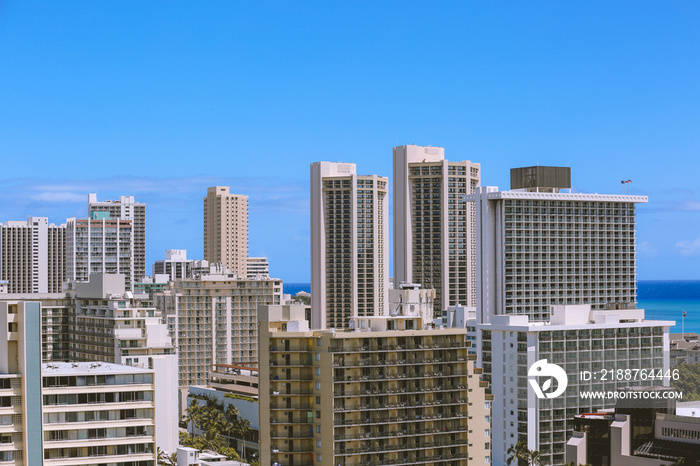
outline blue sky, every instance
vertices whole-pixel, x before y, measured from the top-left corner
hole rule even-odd
[[[700,279],[700,33],[700,2],[408,2],[404,1],[302,2],[41,2],[0,0],[0,221],[25,219],[28,215],[47,216],[55,223],[86,215],[87,193],[97,191],[100,201],[128,194],[147,204],[147,260],[149,265],[171,248],[186,249],[191,259],[202,256],[202,199],[209,185],[230,185],[233,192],[250,195],[250,254],[269,256],[272,274],[290,282],[309,281],[309,163],[321,160],[356,162],[360,173],[390,176],[392,146],[412,143],[445,147],[447,158],[482,163],[482,184],[508,188],[511,167],[539,164],[571,166],[575,191],[618,194],[621,179],[634,179],[629,193],[648,195],[651,202],[638,208],[639,279]]]

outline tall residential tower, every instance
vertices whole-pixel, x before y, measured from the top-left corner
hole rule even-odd
[[[424,288],[436,289],[435,305],[436,316],[449,306],[459,305],[476,306],[476,251],[474,206],[462,200],[466,194],[473,193],[480,184],[480,164],[468,161],[452,162],[445,159],[443,147],[397,146],[393,149],[394,190],[394,283],[397,288],[402,283],[419,283]]]
[[[65,240],[66,228],[65,224],[57,226],[49,223],[47,217],[28,217],[27,221],[9,221],[4,224],[0,224],[0,280],[7,280],[9,293],[56,293],[61,291],[65,275]]]
[[[207,189],[207,197],[203,199],[204,259],[212,263],[221,263],[233,273],[242,277],[247,277],[248,239],[248,195],[229,194],[229,186],[215,186]]]
[[[88,216],[93,212],[108,212],[112,219],[128,220],[132,221],[133,235],[133,251],[134,273],[132,278],[134,282],[141,281],[146,274],[146,204],[134,201],[134,196],[120,196],[119,200],[103,201],[97,201],[97,194],[91,193],[88,198]]]
[[[388,304],[388,208],[388,178],[375,175],[357,176],[355,163],[316,162],[311,165],[311,248],[312,328],[348,328],[351,317],[382,315]]]

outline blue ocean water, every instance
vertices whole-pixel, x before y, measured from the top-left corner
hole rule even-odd
[[[685,331],[700,333],[700,281],[638,281],[638,307],[646,311],[645,315],[646,319],[676,321],[676,325],[671,328],[671,333],[681,333],[682,312],[686,310]],[[310,292],[310,283],[284,283],[283,288],[285,293],[295,294],[299,291]]]
[[[296,295],[295,294],[300,291],[305,291],[310,293],[311,287],[310,283],[289,283],[283,282],[283,292],[286,294]]]
[[[671,320],[676,321],[676,325],[670,328],[671,333],[682,333],[682,313],[686,311],[685,324],[685,332],[693,332],[700,333],[700,281],[638,281],[638,308],[645,309],[645,318],[656,320]]]

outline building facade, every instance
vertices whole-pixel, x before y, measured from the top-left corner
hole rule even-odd
[[[387,292],[389,274],[388,241],[388,179],[377,175],[357,176],[355,164],[347,163],[317,162],[311,165],[311,262],[312,328],[347,328],[352,317],[382,315],[389,304]]]
[[[156,437],[158,429],[168,430],[168,425],[156,423],[156,384],[153,372],[148,370],[106,363],[46,363],[42,365],[43,386],[42,391],[44,466],[80,466],[88,464],[111,464],[121,466],[154,466],[156,458]]]
[[[636,257],[635,204],[648,202],[646,196],[588,194],[561,192],[561,187],[538,186],[534,181],[528,189],[501,191],[494,187],[482,187],[473,195],[466,196],[476,207],[478,263],[479,264],[477,318],[478,322],[489,322],[490,316],[506,314],[523,314],[535,321],[549,321],[549,309],[551,305],[578,304],[590,304],[594,310],[604,310],[613,307],[636,308]]]
[[[62,465],[111,464],[119,466],[155,466],[156,443],[162,450],[174,451],[177,445],[177,390],[164,374],[165,361],[161,358],[149,368],[130,367],[102,362],[58,362],[42,363],[41,342],[41,303],[36,301],[0,301],[0,323],[10,332],[0,332],[0,462],[8,461],[11,465]]]
[[[296,315],[282,308],[270,309],[260,308],[260,345],[270,349],[260,353],[260,429],[261,445],[270,445],[261,449],[261,464],[318,465],[392,464],[397,465],[431,464],[436,465],[490,464],[490,397],[485,392],[485,384],[479,380],[480,369],[474,368],[465,339],[465,331],[460,329],[423,330],[421,317],[413,316],[355,318],[356,326],[361,331],[309,330],[301,312]]]
[[[419,283],[424,288],[435,289],[435,317],[440,317],[442,310],[455,305],[476,306],[476,250],[474,204],[464,202],[464,196],[473,193],[480,184],[481,174],[480,164],[469,161],[451,162],[445,159],[443,147],[397,146],[393,149],[394,254],[394,281],[395,287],[402,283]]]
[[[645,321],[643,310],[605,311],[592,311],[589,305],[573,306],[553,306],[551,323],[529,322],[526,315],[494,316],[490,324],[478,324],[477,347],[482,348],[480,357],[485,381],[489,382],[496,403],[492,411],[493,427],[492,455],[494,464],[506,464],[508,447],[522,440],[530,450],[539,450],[542,465],[563,465],[566,461],[565,454],[566,444],[574,429],[574,416],[584,413],[593,413],[605,408],[614,408],[617,399],[580,396],[582,392],[614,392],[628,387],[660,384],[658,379],[632,380],[603,375],[603,371],[612,372],[638,369],[667,371],[670,367],[668,348],[670,327],[675,322],[663,321]],[[561,396],[540,399],[528,382],[530,368],[541,360],[561,367],[567,375],[567,388]],[[582,370],[593,374],[589,379],[580,377]],[[668,385],[671,379],[665,379],[663,385]]]
[[[257,326],[257,309],[259,305],[280,304],[282,297],[282,281],[278,279],[248,280],[233,274],[214,273],[195,278],[171,282],[168,290],[159,297],[159,308],[167,320],[172,337],[178,347],[179,367],[179,386],[206,385],[215,364],[257,363],[258,359]]]
[[[97,195],[93,193],[88,195],[88,216],[94,212],[109,212],[111,219],[129,220],[132,222],[133,236],[133,260],[134,268],[133,281],[141,281],[146,275],[146,207],[145,203],[135,202],[134,196],[120,196],[119,200],[101,201],[97,201]]]
[[[248,239],[248,195],[229,194],[229,187],[223,186],[215,186],[207,189],[207,196],[203,200],[204,259],[210,263],[221,263],[233,273],[242,277],[247,277]]]
[[[171,249],[173,250],[166,250],[166,256],[165,260],[159,260],[155,261],[152,270],[153,276],[160,275],[168,275],[171,280],[184,279],[189,277],[192,273],[193,260],[187,260],[187,250]]]
[[[259,277],[264,278],[269,278],[269,263],[266,257],[248,257],[247,262],[247,278],[252,279]]]
[[[66,236],[66,281],[87,282],[91,273],[122,274],[126,276],[126,289],[131,290],[135,279],[134,258],[134,241],[132,220],[124,220],[111,218],[110,213],[96,212],[91,213],[89,219],[81,219],[71,218],[67,219]]]
[[[65,263],[66,253],[65,249],[66,227],[65,223],[58,226],[48,223],[47,217],[28,217],[27,221],[10,221],[0,225],[0,280],[7,280],[7,293],[56,293],[61,291],[65,276]]]

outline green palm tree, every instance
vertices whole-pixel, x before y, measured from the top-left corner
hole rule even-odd
[[[517,463],[522,459],[526,459],[529,455],[529,451],[526,444],[522,441],[518,441],[516,444],[512,445],[508,448],[507,453],[509,456],[507,460],[508,465],[515,461]]]
[[[541,464],[540,455],[538,451],[536,450],[528,450],[527,459],[529,465],[534,466],[540,466]]]

